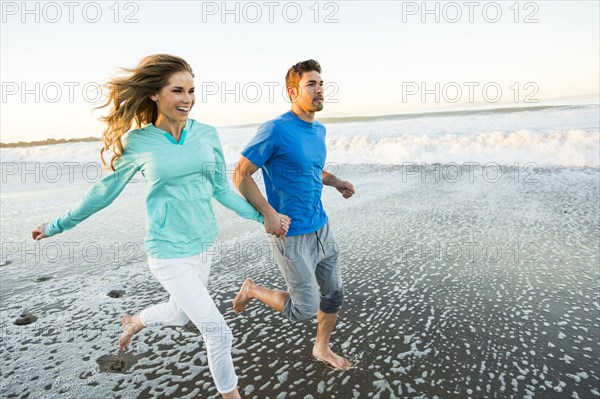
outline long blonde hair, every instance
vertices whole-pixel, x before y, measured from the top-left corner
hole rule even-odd
[[[155,54],[143,58],[134,69],[120,68],[127,76],[115,77],[106,82],[105,86],[108,92],[107,101],[96,109],[110,107],[109,114],[99,119],[108,125],[102,135],[103,147],[100,153],[102,163],[107,166],[103,156],[106,151],[110,150],[113,154],[108,165],[110,169],[114,171],[114,165],[123,152],[121,137],[131,129],[134,119],[138,128],[149,123],[155,123],[158,116],[158,110],[156,104],[150,97],[158,92],[167,85],[170,78],[175,72],[187,71],[194,77],[191,67],[186,61],[179,57],[165,54]]]

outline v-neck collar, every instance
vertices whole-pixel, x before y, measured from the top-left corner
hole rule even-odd
[[[176,141],[172,135],[166,132],[165,131],[164,135],[172,144],[178,145],[182,145],[184,144],[187,133],[187,130],[183,129],[179,141]]]
[[[148,124],[145,128],[150,128],[155,131],[159,133],[162,133],[165,138],[171,143],[175,145],[180,145],[180,146],[184,144],[186,138],[190,123],[190,119],[188,119],[185,126],[182,131],[179,141],[176,141],[173,136],[169,133],[157,127],[152,123]]]

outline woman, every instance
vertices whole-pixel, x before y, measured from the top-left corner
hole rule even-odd
[[[145,326],[162,325],[184,325],[190,320],[197,326],[206,343],[209,366],[218,391],[226,398],[240,398],[231,353],[232,335],[225,332],[226,325],[223,317],[210,297],[206,285],[211,263],[210,248],[218,235],[211,201],[212,197],[242,217],[263,222],[261,214],[229,188],[221,145],[215,128],[187,118],[195,102],[193,72],[189,64],[179,57],[160,54],[145,57],[135,69],[124,69],[127,75],[110,80],[107,84],[109,94],[107,102],[99,108],[110,107],[109,115],[101,119],[108,125],[102,136],[104,145],[100,157],[107,151],[113,152],[109,165],[113,172],[96,183],[66,215],[36,228],[32,233],[33,239],[40,240],[71,228],[110,204],[122,191],[130,179],[139,171],[145,178],[147,185],[146,209],[147,215],[147,232],[145,243],[150,270],[170,295],[169,301],[146,309],[135,316],[124,315],[122,322],[124,331],[119,341],[120,349],[127,349],[132,335]],[[280,214],[282,232],[288,232],[289,218]],[[134,118],[138,128],[130,131]]]

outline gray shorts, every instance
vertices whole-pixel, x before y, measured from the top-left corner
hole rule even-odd
[[[310,319],[316,314],[318,309],[326,313],[335,313],[339,311],[343,303],[343,288],[339,263],[339,249],[334,240],[328,222],[320,230],[306,234],[280,238],[269,236],[274,257],[288,287],[289,296],[285,304],[283,313],[291,320],[297,321]]]

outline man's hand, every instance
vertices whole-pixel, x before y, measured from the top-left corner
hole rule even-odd
[[[291,219],[287,216],[276,212],[272,212],[264,216],[264,221],[265,231],[269,234],[274,234],[277,238],[281,238],[286,235],[289,229]]]
[[[274,235],[280,238],[287,234],[291,221],[288,216],[278,213],[267,201],[263,196],[257,186],[255,181],[252,176],[259,168],[249,160],[242,156],[235,168],[233,180],[242,195],[252,205],[264,216],[264,226],[267,233]]]
[[[354,186],[349,182],[348,181],[338,180],[335,185],[335,187],[342,195],[345,199],[347,199],[351,197],[355,192]]]
[[[354,186],[350,182],[342,180],[331,174],[325,171],[322,171],[322,181],[324,185],[335,187],[342,195],[346,199],[350,198],[355,192]]]

